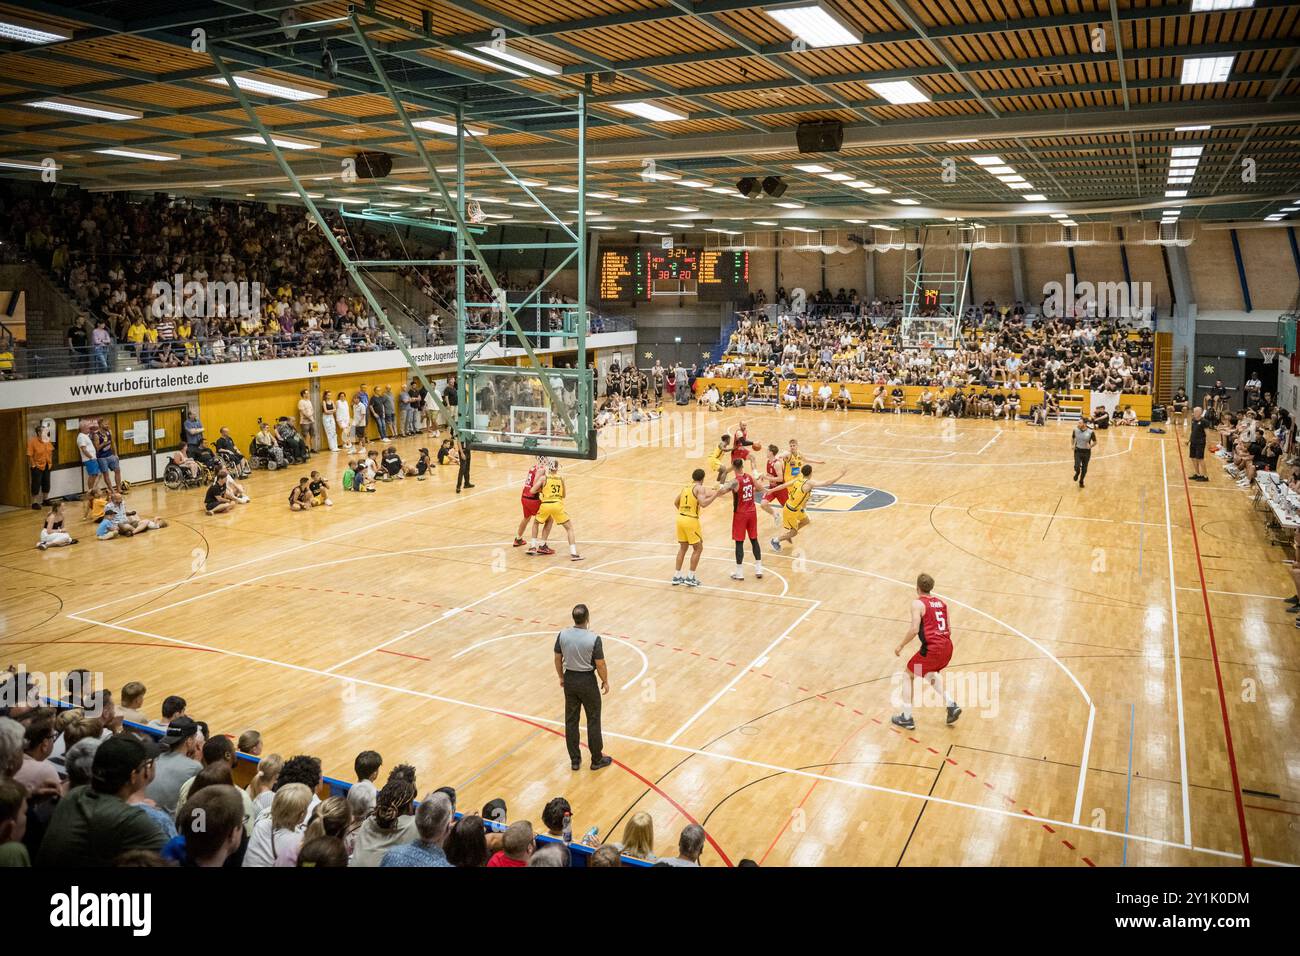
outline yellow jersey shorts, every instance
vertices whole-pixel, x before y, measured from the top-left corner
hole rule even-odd
[[[795,511],[787,507],[783,507],[782,512],[782,526],[784,530],[797,530],[809,523],[809,519],[803,511]]]
[[[537,513],[536,520],[543,525],[548,519],[552,520],[556,524],[562,525],[570,520],[564,508],[564,503],[562,501],[541,504]]]
[[[680,543],[692,544],[702,543],[702,530],[699,518],[678,514],[676,525],[677,540]]]

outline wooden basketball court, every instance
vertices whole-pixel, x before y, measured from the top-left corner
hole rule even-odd
[[[215,731],[261,730],[268,752],[319,754],[327,774],[349,779],[353,755],[366,748],[417,767],[421,792],[453,784],[464,809],[504,796],[513,816],[538,816],[547,799],[563,793],[575,808],[575,829],[615,839],[634,810],[653,814],[658,852],[670,855],[685,821],[703,822],[709,835],[706,866],[752,858],[768,865],[1239,865],[1246,840],[1254,863],[1300,863],[1300,728],[1295,630],[1279,599],[1291,594],[1289,578],[1247,498],[1211,463],[1209,485],[1185,484],[1178,437],[1122,428],[1099,433],[1086,490],[1070,482],[1069,427],[744,408],[756,442],[798,440],[821,478],[848,466],[844,490],[824,498],[793,552],[771,553],[771,521],[760,513],[766,577],[734,583],[728,500],[706,509],[702,588],[672,587],[674,495],[737,413],[702,416],[695,448],[634,446],[605,431],[598,461],[562,465],[584,562],[570,563],[557,533],[555,557],[529,557],[510,546],[527,457],[476,455],[473,492],[455,495],[453,474],[380,486],[373,496],[341,491],[342,454],[316,456],[311,464],[334,478],[334,508],[291,514],[284,500],[301,467],[249,478],[252,503],[215,518],[203,515],[201,490],[135,489],[128,504],[170,518],[169,529],[103,543],[69,506],[77,546],[41,552],[34,548],[41,515],[22,511],[1,517],[5,661],[39,673],[89,667],[113,688],[142,679],[151,717],[166,694],[179,693]],[[593,627],[604,635],[612,686],[605,703],[606,748],[617,764],[599,773],[570,771],[562,739],[562,698],[551,663],[553,637],[577,601],[591,606]],[[965,714],[948,727],[941,706],[917,706],[915,732],[892,729],[900,661],[891,654],[905,628],[916,575],[925,570],[950,607],[956,650],[950,673]],[[399,441],[404,457],[424,442]]]

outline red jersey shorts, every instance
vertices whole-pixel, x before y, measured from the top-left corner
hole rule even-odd
[[[940,643],[932,641],[927,646],[924,656],[919,650],[908,662],[907,667],[908,672],[918,677],[941,671],[949,664],[953,650],[951,642]]]
[[[535,517],[540,507],[540,497],[533,497],[521,496],[521,502],[524,519]]]
[[[743,541],[747,538],[753,539],[757,537],[757,514],[753,511],[747,512],[733,512],[732,536],[734,541]]]

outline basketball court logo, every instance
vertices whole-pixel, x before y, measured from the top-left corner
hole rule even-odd
[[[814,491],[806,507],[807,511],[830,512],[848,512],[880,509],[894,504],[896,500],[895,496],[882,490],[864,486],[845,484],[833,484],[818,488]]]

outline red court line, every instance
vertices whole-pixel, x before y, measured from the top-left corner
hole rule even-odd
[[[1262,806],[1258,805],[1246,805],[1247,808],[1295,816],[1300,816],[1300,813],[1280,808]]]
[[[1246,867],[1254,866],[1250,848],[1244,807],[1233,743],[1210,604],[1190,493],[1190,487],[1181,450],[1181,434],[1175,425],[1175,433],[1178,437],[1178,446],[1175,452],[1181,471],[1202,594],[1208,633],[1217,685],[1226,744],[1243,853],[1243,862]]]
[[[698,825],[699,821],[675,800],[662,790],[659,786],[616,758],[612,758],[614,764],[640,781],[672,805],[678,812],[692,823]],[[556,729],[516,715],[493,711],[499,714],[551,733],[562,738],[564,734]],[[705,833],[706,839],[728,867],[734,866],[729,858],[706,828]]]

